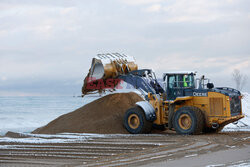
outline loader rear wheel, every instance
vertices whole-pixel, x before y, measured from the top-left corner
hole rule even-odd
[[[178,119],[178,124],[180,127],[181,128],[185,130],[190,129],[193,121],[192,120],[190,115],[186,114],[181,114],[179,118]]]
[[[176,112],[173,119],[173,124],[174,128],[178,134],[190,135],[193,134],[199,134],[202,132],[204,124],[204,118],[202,112],[199,108],[195,107],[185,106],[186,107],[182,107],[176,111]]]
[[[139,134],[150,133],[152,129],[152,122],[147,120],[146,119],[144,112],[140,107],[137,106],[129,109],[128,109],[124,116],[124,125],[128,132],[132,133],[133,134]]]

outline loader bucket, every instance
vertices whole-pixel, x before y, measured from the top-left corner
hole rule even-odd
[[[137,64],[135,62],[134,58],[123,54],[115,53],[109,53],[107,54],[98,54],[94,59],[93,57],[91,67],[88,74],[85,78],[84,80],[84,84],[82,88],[82,94],[83,96],[87,94],[94,93],[92,92],[97,91],[100,93],[105,89],[101,88],[93,86],[99,82],[103,82],[105,84],[106,79],[115,79],[122,75],[129,73],[131,71],[137,70],[138,68]],[[115,82],[117,83],[114,83],[114,86],[119,83]]]
[[[90,77],[97,79],[95,80],[101,79],[103,78],[105,73],[104,69],[104,65],[102,64],[101,60],[99,60],[95,58],[93,58],[91,67],[90,72]]]

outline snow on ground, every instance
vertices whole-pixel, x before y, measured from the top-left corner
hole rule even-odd
[[[167,135],[159,134],[103,134],[83,133],[70,133],[50,134],[42,134],[22,133],[16,133],[14,132],[12,133],[20,137],[6,136],[0,136],[0,143],[34,143],[38,144],[53,143],[72,143],[77,142],[82,143],[94,140],[100,138],[100,139],[105,138],[113,138],[120,137],[125,138],[133,136],[151,136],[149,137],[156,136],[165,136]],[[0,149],[3,149],[3,147],[6,147],[0,145]],[[159,144],[157,145],[162,145],[160,144]]]
[[[64,133],[53,135],[55,134],[40,134],[22,133],[13,133],[20,136],[20,138],[6,137],[0,137],[0,142],[8,142],[27,143],[64,143],[68,143],[80,141],[86,141],[91,139],[92,137],[99,138],[105,137],[105,135],[99,134],[78,133]]]
[[[245,117],[238,121],[238,124],[234,124],[232,123],[224,127],[223,131],[250,131],[250,94],[248,93],[241,93],[243,94],[242,105],[242,110]]]

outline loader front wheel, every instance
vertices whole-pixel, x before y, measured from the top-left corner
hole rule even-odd
[[[178,134],[190,135],[193,134],[199,134],[202,132],[204,124],[204,118],[202,112],[199,108],[187,106],[179,108],[174,115],[173,123],[174,127],[174,128]]]
[[[145,115],[143,111],[140,107],[137,106],[129,109],[128,109],[124,116],[124,126],[128,132],[132,133],[133,134],[139,134],[150,133],[152,128],[152,122],[147,120],[146,119]]]

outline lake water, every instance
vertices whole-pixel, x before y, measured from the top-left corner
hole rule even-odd
[[[101,97],[102,96],[96,95],[88,95],[83,98],[79,97],[62,96],[58,96],[38,97],[37,96],[33,97],[0,97],[0,135],[4,135],[7,131],[24,132],[30,132],[37,128],[45,125],[59,116],[71,112],[80,107],[92,101]],[[230,124],[226,126],[224,130],[231,131],[237,130],[250,131],[250,94],[244,92],[244,97],[242,101],[242,107],[245,118],[239,121],[239,125]],[[118,91],[117,93],[124,93],[127,91]]]
[[[100,97],[98,96],[87,96],[83,98],[79,97],[58,96],[40,97],[0,97],[0,135],[4,134],[8,131],[25,132],[29,132],[41,126],[45,125],[59,116],[63,114],[71,112],[80,107]]]

